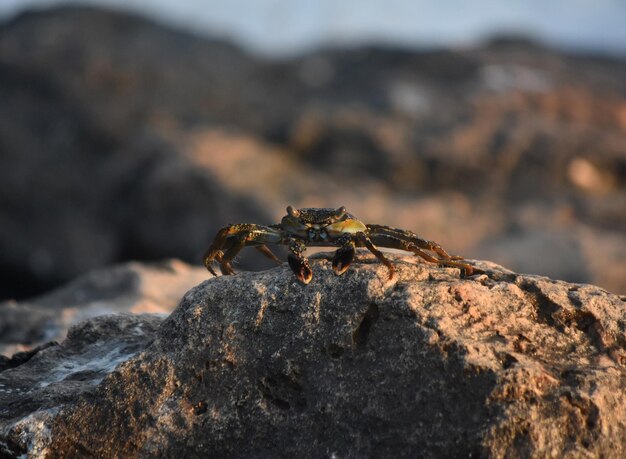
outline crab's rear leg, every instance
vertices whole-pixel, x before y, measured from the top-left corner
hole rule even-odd
[[[282,261],[271,251],[267,245],[264,244],[262,245],[255,246],[255,250],[256,249],[268,258],[279,264],[282,264]]]
[[[232,246],[225,252],[221,258],[217,260],[220,264],[220,268],[223,274],[228,275],[232,275],[236,273],[232,267],[232,261],[243,248],[247,246],[252,246],[267,257],[280,264],[282,263],[268,247],[264,244],[260,245],[256,245],[258,242],[253,238],[258,237],[258,234],[252,233],[238,236],[234,241]]]
[[[395,274],[395,269],[391,261],[386,258],[383,254],[375,245],[371,238],[367,234],[360,232],[354,235],[358,245],[366,247],[371,252],[375,255],[377,259],[387,267],[389,272],[389,281],[393,278]]]
[[[209,272],[215,276],[217,275],[212,266],[214,260],[220,262],[224,254],[223,249],[227,243],[228,237],[236,233],[239,225],[230,225],[220,229],[214,238],[213,242],[206,251],[203,257],[203,263]]]
[[[219,262],[220,268],[223,274],[228,275],[234,274],[231,262],[240,251],[247,246],[253,246],[267,256],[275,261],[281,262],[271,251],[266,244],[272,243],[276,244],[280,243],[283,237],[283,233],[279,230],[275,228],[265,226],[250,224],[238,224],[228,226],[221,229],[217,234],[212,244],[206,252],[203,260],[204,264],[211,273],[215,275],[211,265],[213,261]]]
[[[441,258],[447,260],[463,260],[463,257],[448,254],[441,245],[435,242],[421,238],[411,231],[388,227],[382,225],[366,224],[371,236],[386,236],[408,242],[413,244],[419,248],[434,252]]]
[[[451,257],[447,259],[437,258],[421,249],[414,243],[386,234],[371,234],[370,236],[373,241],[380,246],[408,251],[409,251],[429,262],[451,267],[455,267],[460,269],[463,277],[472,275],[480,270],[466,263],[460,261],[456,258]]]

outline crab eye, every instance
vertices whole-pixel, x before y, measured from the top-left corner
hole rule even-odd
[[[346,213],[346,209],[345,206],[341,206],[335,210],[334,214],[336,218],[341,218]]]
[[[298,218],[300,215],[300,211],[295,209],[294,210],[292,206],[288,206],[286,209],[289,216],[296,218]]]
[[[327,233],[325,230],[321,230],[319,234],[322,239],[326,239],[328,234]]]
[[[311,228],[308,230],[308,234],[309,238],[314,238],[315,234],[315,230]]]

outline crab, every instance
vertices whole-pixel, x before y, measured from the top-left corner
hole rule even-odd
[[[298,209],[288,206],[287,211],[280,224],[269,225],[247,224],[233,224],[220,229],[204,255],[203,262],[209,272],[216,276],[212,263],[217,261],[223,275],[235,274],[232,265],[233,258],[245,247],[253,247],[269,258],[278,263],[282,263],[270,249],[267,244],[284,245],[289,249],[288,264],[298,280],[304,284],[308,284],[313,276],[308,260],[303,254],[308,246],[327,246],[338,247],[332,259],[332,267],[337,276],[345,273],[355,257],[355,248],[364,247],[374,254],[379,261],[387,267],[390,281],[394,276],[395,270],[393,265],[377,247],[384,247],[408,251],[429,262],[445,266],[459,268],[463,277],[482,272],[469,264],[463,257],[449,255],[438,243],[420,238],[414,232],[375,224],[365,224],[346,211],[346,207],[332,208],[306,208]]]

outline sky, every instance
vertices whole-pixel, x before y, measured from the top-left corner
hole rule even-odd
[[[438,46],[465,47],[474,45],[497,33],[524,34],[555,46],[574,51],[591,51],[626,56],[626,0],[477,0],[471,1],[447,0],[176,0],[73,0],[74,4],[101,5],[135,11],[176,27],[208,35],[227,38],[255,52],[275,56],[296,54],[323,45],[333,44],[344,45],[378,42],[420,47]],[[0,0],[0,18],[9,18],[28,8],[38,8],[61,4],[64,0]]]

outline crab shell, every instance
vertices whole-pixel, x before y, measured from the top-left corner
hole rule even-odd
[[[365,224],[350,214],[346,212],[345,207],[341,207],[337,209],[326,209],[306,208],[295,210],[290,206],[287,209],[287,215],[283,217],[280,226],[288,233],[302,239],[306,240],[307,245],[314,246],[321,246],[331,244],[348,235],[353,235],[358,233],[368,231]]]

